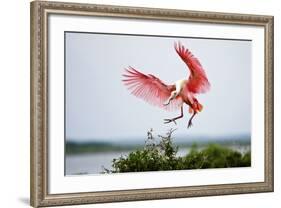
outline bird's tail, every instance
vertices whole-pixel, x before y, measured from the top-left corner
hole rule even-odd
[[[189,113],[192,114],[193,114],[194,111],[199,112],[201,112],[203,109],[203,105],[198,102],[196,102],[196,103],[193,107],[189,107]]]

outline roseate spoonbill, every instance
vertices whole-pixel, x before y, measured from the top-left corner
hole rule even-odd
[[[174,118],[168,119],[164,119],[165,124],[172,122],[176,124],[176,120],[183,117],[183,103],[187,104],[189,107],[189,111],[192,115],[188,122],[188,128],[192,126],[192,120],[196,114],[202,111],[203,107],[196,98],[195,95],[199,93],[203,93],[207,92],[210,88],[210,84],[208,80],[204,70],[201,64],[197,58],[187,49],[179,42],[174,44],[174,48],[179,56],[187,66],[190,72],[188,79],[182,79],[177,81],[173,84],[168,85],[166,84],[158,78],[151,74],[144,74],[140,72],[134,68],[129,66],[129,67],[125,69],[126,71],[123,75],[124,79],[122,80],[134,96],[141,98],[150,104],[155,105],[162,108],[166,110],[172,110],[180,108],[181,114]]]

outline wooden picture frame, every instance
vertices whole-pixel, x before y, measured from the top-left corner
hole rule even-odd
[[[211,12],[193,11],[175,10],[151,8],[138,8],[118,6],[99,5],[55,2],[35,1],[31,3],[31,142],[30,146],[31,152],[31,204],[33,207],[98,203],[130,201],[205,196],[265,192],[273,192],[273,120],[274,116],[273,103],[273,16],[268,16],[241,14],[234,14]],[[79,17],[92,16],[103,17],[136,19],[152,21],[168,21],[186,23],[184,22],[215,24],[251,26],[257,26],[264,29],[264,120],[264,181],[258,182],[235,183],[231,184],[219,184],[191,186],[164,187],[144,189],[137,189],[113,191],[98,191],[50,194],[49,191],[49,148],[49,91],[50,87],[48,57],[49,56],[48,43],[49,26],[48,17],[53,14]]]

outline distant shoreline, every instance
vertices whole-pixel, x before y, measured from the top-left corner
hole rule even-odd
[[[135,144],[131,142],[132,143],[127,144],[124,142],[117,144],[119,143],[113,142],[103,142],[101,141],[85,142],[67,141],[65,147],[65,151],[66,155],[94,153],[107,152],[125,151],[129,151],[143,148],[144,146],[144,141],[143,144],[135,143]],[[176,145],[180,148],[189,148],[195,145],[199,147],[203,147],[208,145],[209,144],[218,144],[224,146],[250,146],[251,144],[251,140],[250,138],[246,138],[238,139],[234,138],[236,139],[230,139],[224,140],[220,139],[216,140],[215,139],[211,140],[194,140],[190,141],[190,140],[183,142],[184,141],[176,142],[175,141],[175,145]]]

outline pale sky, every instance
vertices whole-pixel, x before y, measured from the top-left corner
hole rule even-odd
[[[224,136],[246,134],[250,135],[251,129],[251,72],[252,68],[251,61],[251,41],[184,38],[116,35],[93,34],[87,33],[74,33],[66,32],[66,97],[66,139],[86,140],[85,139],[118,141],[118,139],[133,139],[146,138],[147,129],[153,128],[156,134],[163,134],[170,128],[177,128],[175,135],[188,136],[200,135],[211,136]],[[188,78],[189,70],[176,53],[173,46],[175,41],[179,41],[190,50],[200,61],[203,66],[211,84],[211,89],[208,93],[197,95],[199,101],[204,107],[203,111],[194,118],[192,127],[187,130],[187,124],[190,116],[187,105],[184,109],[184,117],[175,124],[164,124],[162,119],[175,117],[180,114],[180,111],[169,112],[151,105],[132,95],[130,93],[121,81],[125,67],[131,66],[144,73],[149,73],[155,75],[167,84],[171,84],[180,79]]]

